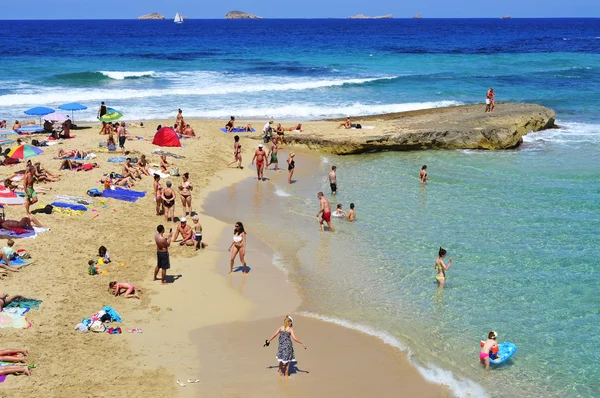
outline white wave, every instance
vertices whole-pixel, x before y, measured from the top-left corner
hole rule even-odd
[[[595,124],[575,122],[570,122],[564,123],[558,122],[560,128],[541,131],[540,132],[530,133],[523,137],[524,143],[539,143],[543,142],[560,143],[600,143],[600,124]]]
[[[278,252],[273,253],[272,261],[273,265],[274,265],[280,270],[287,274],[288,273],[288,269],[287,264],[285,264],[283,260],[283,256]]]
[[[323,157],[321,158],[323,163],[327,164],[329,163],[329,159],[327,157]]]
[[[300,315],[339,325],[346,328],[358,331],[365,334],[378,338],[384,343],[400,350],[408,352],[408,358],[411,363],[428,382],[447,386],[456,397],[467,397],[474,398],[479,397],[483,398],[489,396],[479,384],[467,379],[458,379],[451,371],[445,370],[433,365],[429,365],[426,367],[416,364],[413,359],[413,355],[409,348],[402,344],[398,339],[387,332],[377,330],[369,326],[358,324],[337,318],[325,316],[308,312],[301,312]]]
[[[277,188],[274,193],[276,195],[280,197],[288,197],[292,196],[291,194],[284,191],[280,188]]]
[[[100,71],[98,72],[110,78],[117,80],[123,80],[127,78],[138,77],[145,77],[143,76],[151,77],[156,75],[156,72],[152,71],[131,72],[127,71]]]

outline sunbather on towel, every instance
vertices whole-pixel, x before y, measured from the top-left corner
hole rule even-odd
[[[44,227],[32,214],[27,217],[23,217],[20,221],[11,220],[7,220],[0,214],[0,228],[3,228],[7,230],[22,229],[33,230],[32,224],[38,227],[42,228]]]
[[[54,182],[58,181],[60,176],[51,174],[50,172],[45,169],[41,167],[41,163],[37,161],[34,165],[35,171],[34,170],[34,175],[37,181],[40,182],[46,181],[50,182]]]
[[[82,170],[87,171],[89,171],[100,166],[96,163],[85,163],[74,161],[68,159],[64,159],[61,165],[60,169],[62,170],[64,169],[80,171]]]
[[[99,181],[104,184],[104,189],[110,189],[110,187],[114,185],[117,186],[124,188],[130,188],[134,186],[134,183],[132,179],[128,177],[119,178],[113,179],[110,178],[110,176],[105,176]]]
[[[27,350],[17,349],[0,349],[0,361],[5,362],[25,363],[27,355],[28,354]]]
[[[0,375],[5,376],[3,375],[8,375],[15,374],[13,375],[21,374],[25,374],[29,376],[31,375],[31,371],[27,365],[11,365],[7,366],[0,366]]]
[[[6,293],[0,293],[0,310],[3,308],[13,300],[18,297],[23,297],[22,295],[18,294],[17,294],[10,296]],[[0,360],[1,362],[1,358]]]
[[[133,298],[140,298],[137,293],[134,285],[129,283],[112,281],[109,284],[109,291],[116,296],[120,295],[122,290],[126,290],[125,291],[122,297],[127,298],[135,297]]]

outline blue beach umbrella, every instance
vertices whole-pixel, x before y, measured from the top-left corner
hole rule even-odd
[[[84,110],[86,110],[88,107],[84,105],[77,103],[73,102],[73,103],[64,104],[59,106],[59,109],[64,110],[71,111],[71,118],[74,122],[73,114],[73,111]]]
[[[41,116],[44,116],[55,112],[55,110],[51,108],[43,107],[35,107],[25,111],[24,113],[28,115],[40,116],[40,126],[41,124]]]

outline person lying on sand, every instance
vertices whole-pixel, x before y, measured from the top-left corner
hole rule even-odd
[[[173,241],[176,241],[180,234],[183,239],[180,243],[181,246],[185,245],[190,246],[195,246],[194,236],[194,232],[191,226],[187,222],[186,218],[184,217],[180,219],[180,223],[177,228]]]
[[[99,181],[104,185],[104,189],[110,189],[111,186],[116,186],[124,188],[130,188],[134,186],[134,183],[132,179],[128,177],[117,178],[113,179],[109,176],[105,176]]]
[[[8,375],[15,374],[13,375],[21,374],[25,374],[29,376],[31,375],[31,371],[28,366],[20,365],[11,365],[7,366],[1,366],[0,369],[0,376]]]
[[[10,296],[6,293],[0,293],[0,310],[7,306],[13,299],[20,297],[24,297],[22,295],[18,294],[17,294]],[[4,354],[7,355],[9,354]],[[1,358],[0,360],[1,362]]]
[[[66,159],[61,163],[60,170],[67,170],[65,169],[71,170],[82,171],[82,170],[86,171],[90,171],[94,168],[98,168],[99,167],[98,163],[84,163],[70,160]]]
[[[115,297],[120,295],[122,290],[125,290],[123,297],[126,298],[140,298],[136,291],[135,287],[133,284],[122,282],[111,281],[109,284],[109,289],[108,289],[111,293],[115,295]]]
[[[6,220],[0,213],[0,228],[9,230],[18,229],[24,229],[33,230],[32,224],[38,227],[43,228],[44,226],[32,215],[26,216],[28,217],[23,217],[20,221],[10,220]]]
[[[27,350],[19,349],[0,349],[0,361],[5,362],[15,362],[24,363],[26,362],[26,358],[28,354]]]

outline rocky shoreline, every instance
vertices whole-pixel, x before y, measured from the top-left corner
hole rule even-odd
[[[231,12],[227,12],[225,18],[228,19],[263,19],[263,17],[248,13],[240,11],[229,11]]]
[[[495,113],[484,113],[484,104],[447,107],[381,115],[352,117],[352,123],[360,123],[363,129],[336,129],[337,125],[344,119],[330,119],[331,129],[315,131],[285,132],[286,142],[295,145],[301,145],[327,153],[342,155],[379,151],[401,151],[435,149],[476,149],[495,150],[517,148],[523,141],[523,136],[530,132],[535,132],[555,127],[555,111],[537,104],[497,103]]]

